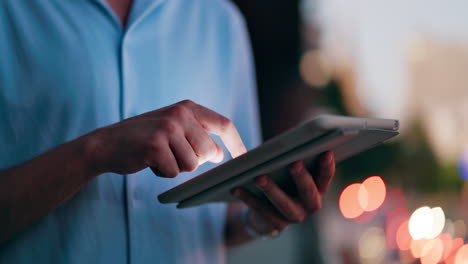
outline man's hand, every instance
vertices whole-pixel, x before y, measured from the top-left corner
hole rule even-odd
[[[116,124],[95,131],[95,139],[90,147],[95,154],[95,162],[94,167],[101,172],[113,172],[123,174],[133,173],[150,166],[159,177],[174,177],[181,172],[193,171],[200,165],[207,161],[218,163],[223,160],[223,152],[208,134],[207,131],[220,136],[222,140],[233,157],[239,156],[247,151],[235,127],[229,119],[191,101],[187,100],[150,112],[128,119]]]
[[[256,185],[265,195],[268,198],[269,202],[264,201],[246,190],[241,188],[234,189],[232,193],[235,197],[244,202],[249,208],[248,224],[259,234],[268,234],[275,230],[280,231],[286,229],[289,224],[302,222],[307,215],[313,213],[321,208],[322,196],[327,192],[335,172],[335,164],[333,152],[326,152],[320,156],[312,172],[309,172],[305,166],[303,161],[297,161],[290,166],[290,172],[298,193],[298,197],[291,197],[286,193],[273,181],[266,175],[260,176],[255,180]],[[317,176],[313,178],[312,174]]]
[[[71,197],[92,179],[105,172],[128,174],[150,167],[161,177],[175,177],[179,172],[195,170],[199,165],[207,161],[218,162],[223,159],[223,153],[206,131],[219,135],[234,158],[246,151],[237,131],[229,119],[190,101],[183,101],[173,105],[137,116],[97,130],[61,145],[29,161],[15,167],[0,171],[0,244],[10,239],[21,230],[32,224]]]

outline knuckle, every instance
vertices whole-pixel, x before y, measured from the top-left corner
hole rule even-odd
[[[194,106],[197,104],[191,100],[187,99],[182,101],[181,101],[176,105],[180,105],[185,107],[189,107],[189,108]]]
[[[291,167],[290,171],[293,177],[300,177],[304,175],[304,172],[305,168],[300,163],[296,163]]]
[[[160,134],[158,133],[153,133],[148,139],[148,143],[147,141],[146,146],[147,154],[149,155],[160,154],[161,148],[162,143],[163,145],[163,141]]]
[[[220,119],[220,124],[223,131],[226,131],[230,129],[235,126],[234,125],[233,122],[228,118],[224,116],[221,116]]]
[[[168,118],[161,120],[160,125],[160,129],[164,131],[164,132],[168,134],[172,134],[174,133],[178,130],[178,126],[176,122]]]
[[[186,105],[184,104],[179,103],[174,105],[168,110],[168,113],[169,117],[173,118],[182,119],[186,118],[188,114],[188,110]]]

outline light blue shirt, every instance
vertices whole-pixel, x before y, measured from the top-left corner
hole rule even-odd
[[[104,0],[0,0],[0,170],[20,164],[52,148],[100,127],[189,98],[230,118],[236,125],[248,149],[260,143],[255,89],[251,55],[244,22],[232,4],[224,0],[135,0],[129,18],[127,27],[123,29],[118,19]],[[206,164],[194,173],[184,173],[173,179],[158,178],[148,169],[132,175],[124,176],[110,173],[98,176],[71,199],[4,245],[0,246],[0,263],[223,263],[225,259],[223,240],[225,205],[217,204],[179,210],[173,205],[162,205],[157,200],[157,195],[215,165]]]

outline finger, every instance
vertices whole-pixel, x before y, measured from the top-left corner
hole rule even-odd
[[[170,148],[175,158],[179,168],[179,172],[188,172],[196,170],[198,166],[198,157],[189,143],[185,137],[180,136],[178,137],[173,137],[170,141]]]
[[[158,144],[154,149],[151,154],[152,159],[150,166],[154,173],[158,176],[168,178],[173,178],[179,174],[179,168],[176,160],[168,144]]]
[[[281,189],[278,186],[271,178],[265,175],[257,177],[255,181],[257,187],[264,192],[264,193],[270,201],[290,222],[299,223],[303,221],[306,215],[304,207],[298,203],[289,196]]]
[[[198,164],[200,165],[208,161],[214,162],[216,163],[222,161],[224,157],[224,153],[221,149],[207,133],[207,132],[197,125],[187,125],[185,128],[185,137],[191,146],[193,150],[198,157]]]
[[[329,188],[336,171],[334,155],[332,151],[329,151],[322,154],[319,158],[317,162],[315,172],[317,176],[316,179],[316,183],[319,191],[322,195],[326,193]]]
[[[216,163],[218,163],[224,160],[224,152],[219,145],[215,143],[217,153],[215,157],[216,158],[214,158],[209,161]]]
[[[212,133],[219,136],[223,142],[233,158],[234,158],[243,154],[246,152],[246,148],[236,128],[231,121],[227,118],[209,109],[194,103],[192,107],[194,115],[197,120],[203,128]]]
[[[233,196],[237,198],[243,202],[252,210],[253,210],[263,218],[267,222],[274,226],[277,229],[281,231],[287,228],[288,222],[277,210],[267,203],[246,190],[241,188],[238,188],[232,191]]]
[[[290,172],[300,198],[306,209],[309,214],[312,213],[321,208],[321,195],[315,182],[313,177],[312,177],[306,168],[303,161],[297,161],[292,164],[290,168]]]

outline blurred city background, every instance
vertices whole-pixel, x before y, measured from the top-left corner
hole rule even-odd
[[[320,113],[327,113],[400,119],[401,135],[384,145],[355,157],[340,164],[331,192],[325,197],[322,210],[302,224],[292,227],[275,239],[255,242],[247,246],[229,250],[229,263],[325,263],[340,264],[363,263],[444,263],[457,264],[468,263],[468,183],[468,112],[468,0],[392,0],[301,0],[234,0],[246,18],[250,33],[255,56],[264,140]]]

